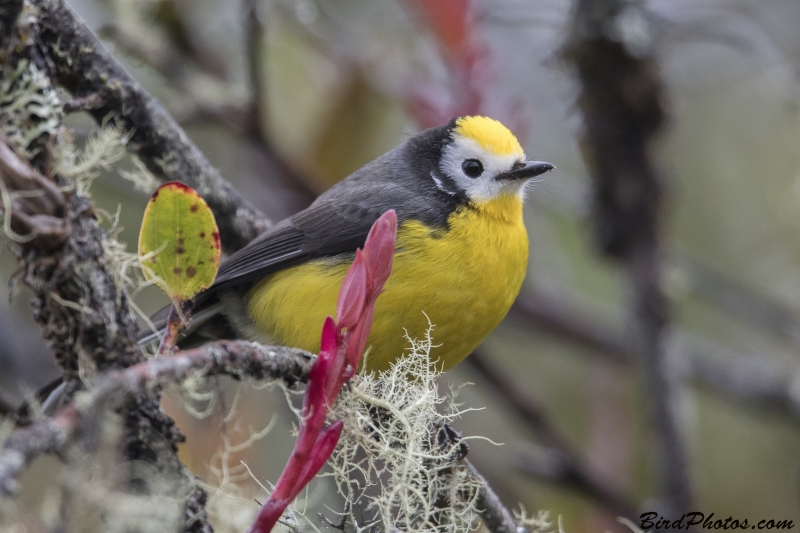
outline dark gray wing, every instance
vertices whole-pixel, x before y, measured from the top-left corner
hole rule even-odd
[[[357,203],[339,204],[324,200],[315,204],[272,228],[224,261],[220,268],[212,290],[251,282],[288,267],[317,258],[352,252],[363,245],[373,223],[383,212],[380,208],[363,206]]]

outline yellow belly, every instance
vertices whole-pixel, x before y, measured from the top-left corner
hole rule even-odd
[[[528,251],[528,240],[522,217],[521,198],[506,196],[485,203],[474,209],[461,209],[451,214],[449,231],[432,231],[417,221],[405,222],[399,229],[393,269],[384,291],[377,301],[373,324],[368,343],[371,348],[366,365],[368,371],[383,371],[409,348],[406,332],[413,339],[423,339],[430,323],[434,324],[432,357],[445,371],[463,360],[505,316],[518,293],[525,275]],[[333,263],[329,260],[317,260],[270,275],[252,289],[247,297],[247,313],[261,334],[281,344],[298,347],[314,352],[319,351],[321,327],[326,316],[334,314],[339,288],[349,264]]]

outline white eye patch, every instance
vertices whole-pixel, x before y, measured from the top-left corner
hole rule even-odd
[[[488,152],[473,139],[466,137],[458,136],[444,149],[440,165],[441,170],[455,182],[459,189],[463,190],[471,200],[478,202],[490,200],[502,194],[521,194],[526,180],[496,180],[495,177],[510,170],[516,162],[525,161],[525,157],[511,154],[505,155],[499,155]],[[479,176],[474,178],[467,175],[463,169],[464,161],[474,159],[480,161],[483,166],[483,173]]]

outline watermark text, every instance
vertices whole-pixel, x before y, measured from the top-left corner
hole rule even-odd
[[[693,512],[687,513],[676,519],[670,519],[653,512],[647,512],[640,515],[640,526],[642,530],[666,530],[670,529],[681,530],[689,530],[693,525],[704,529],[729,530],[790,530],[794,528],[793,520],[764,519],[750,522],[746,519],[740,520],[732,517],[718,518],[713,512],[707,515],[701,512]]]

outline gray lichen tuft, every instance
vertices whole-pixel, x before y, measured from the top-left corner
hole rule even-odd
[[[364,508],[367,515],[374,514],[373,524],[383,531],[426,532],[466,532],[472,529],[476,518],[475,503],[479,486],[460,462],[462,444],[457,441],[436,442],[438,430],[464,413],[449,397],[439,395],[435,380],[439,373],[428,357],[432,344],[429,330],[426,339],[411,342],[410,353],[396,362],[389,371],[375,375],[358,376],[352,380],[350,390],[343,390],[332,414],[333,418],[342,420],[345,425],[340,442],[332,458],[334,476],[342,496],[353,506]]]
[[[108,170],[126,154],[126,145],[129,137],[120,127],[109,123],[88,137],[84,146],[79,150],[74,143],[72,131],[65,129],[59,135],[53,148],[54,172],[63,178],[70,180],[70,186],[74,188],[78,194],[89,196],[89,189],[94,180],[100,175],[102,169]]]
[[[58,132],[63,117],[61,101],[56,91],[52,90],[50,81],[45,73],[26,58],[17,62],[15,68],[7,67],[0,78],[0,135],[13,145],[17,153],[28,159],[33,159],[42,150],[36,141],[53,136]]]

